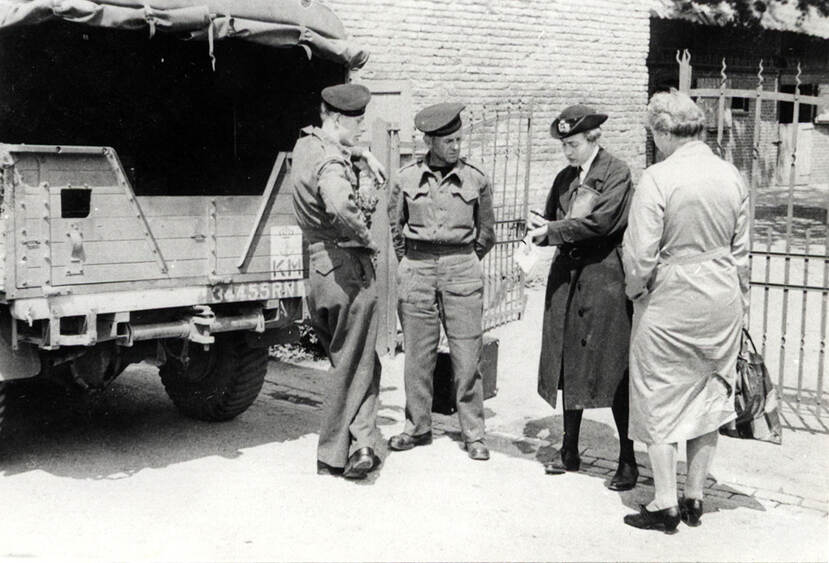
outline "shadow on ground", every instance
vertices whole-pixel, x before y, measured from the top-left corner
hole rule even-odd
[[[247,411],[232,421],[217,423],[195,421],[182,416],[167,397],[154,368],[141,364],[131,367],[104,392],[93,395],[71,393],[51,383],[32,380],[15,382],[7,387],[7,406],[0,452],[0,475],[12,475],[37,470],[79,479],[120,479],[149,468],[159,468],[208,456],[220,456],[231,459],[242,456],[244,449],[274,442],[290,441],[318,430],[320,399],[292,393],[281,385],[280,365],[272,361],[262,393]]]
[[[524,437],[519,439],[495,434],[488,435],[487,442],[491,449],[509,456],[538,461],[538,472],[544,472],[543,465],[559,455],[559,448],[555,446],[562,441],[562,415],[556,415],[526,422],[523,432]],[[618,452],[618,440],[612,427],[586,418],[582,422],[580,433],[580,448],[582,463],[579,473],[601,480],[606,487],[617,468]],[[740,508],[765,511],[765,507],[756,499],[726,485],[717,482],[709,476],[706,485],[704,505],[707,513]],[[653,497],[654,491],[651,467],[646,452],[637,451],[637,461],[640,471],[639,483],[635,489],[618,493],[622,504],[637,512],[640,504],[647,504]],[[678,462],[677,472],[678,491],[681,495],[686,476],[686,462]],[[447,428],[444,433],[455,441],[462,442],[462,437],[456,428]],[[567,480],[567,475],[550,475],[550,480]],[[448,427],[453,426],[453,421],[448,416],[440,421]]]

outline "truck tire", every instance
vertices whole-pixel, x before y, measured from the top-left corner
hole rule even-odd
[[[227,421],[244,412],[254,401],[263,385],[267,369],[268,353],[266,348],[251,348],[240,335],[229,335],[216,338],[216,342],[207,350],[196,344],[190,344],[188,354],[189,361],[185,364],[171,354],[159,370],[162,382],[168,395],[179,410],[185,415],[198,420],[211,421]],[[174,347],[181,347],[183,343],[175,343]]]

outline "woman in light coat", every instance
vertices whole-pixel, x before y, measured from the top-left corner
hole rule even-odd
[[[630,354],[630,438],[646,443],[654,474],[655,498],[637,514],[625,516],[625,523],[639,528],[675,531],[680,519],[693,526],[700,524],[704,483],[715,452],[719,427],[734,418],[733,394],[742,323],[748,304],[748,193],[736,168],[716,156],[700,139],[705,123],[704,114],[687,95],[674,91],[653,95],[647,109],[647,125],[664,160],[646,169],[634,194],[623,250],[627,296],[635,303]],[[687,441],[688,470],[683,499],[678,499],[676,480],[677,443]]]

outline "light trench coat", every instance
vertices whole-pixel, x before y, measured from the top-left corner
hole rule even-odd
[[[691,439],[715,430],[734,418],[733,393],[743,317],[747,309],[749,284],[748,193],[737,169],[714,155],[705,143],[694,140],[681,146],[665,160],[646,169],[635,192],[622,247],[628,297],[635,303],[630,352],[630,438],[649,444],[667,444]]]

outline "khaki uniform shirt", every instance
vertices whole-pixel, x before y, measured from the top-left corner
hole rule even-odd
[[[485,172],[462,159],[441,179],[426,164],[427,156],[401,168],[389,195],[389,208],[390,224],[396,256],[401,259],[405,253],[407,239],[432,243],[452,245],[472,244],[479,258],[483,258],[495,244],[494,215],[491,184]]]
[[[297,222],[309,243],[324,241],[342,243],[350,246],[360,245],[374,249],[374,245],[362,213],[355,202],[354,191],[357,181],[350,160],[351,152],[325,133],[322,129],[315,127],[305,127],[294,148],[292,168],[293,202]]]

